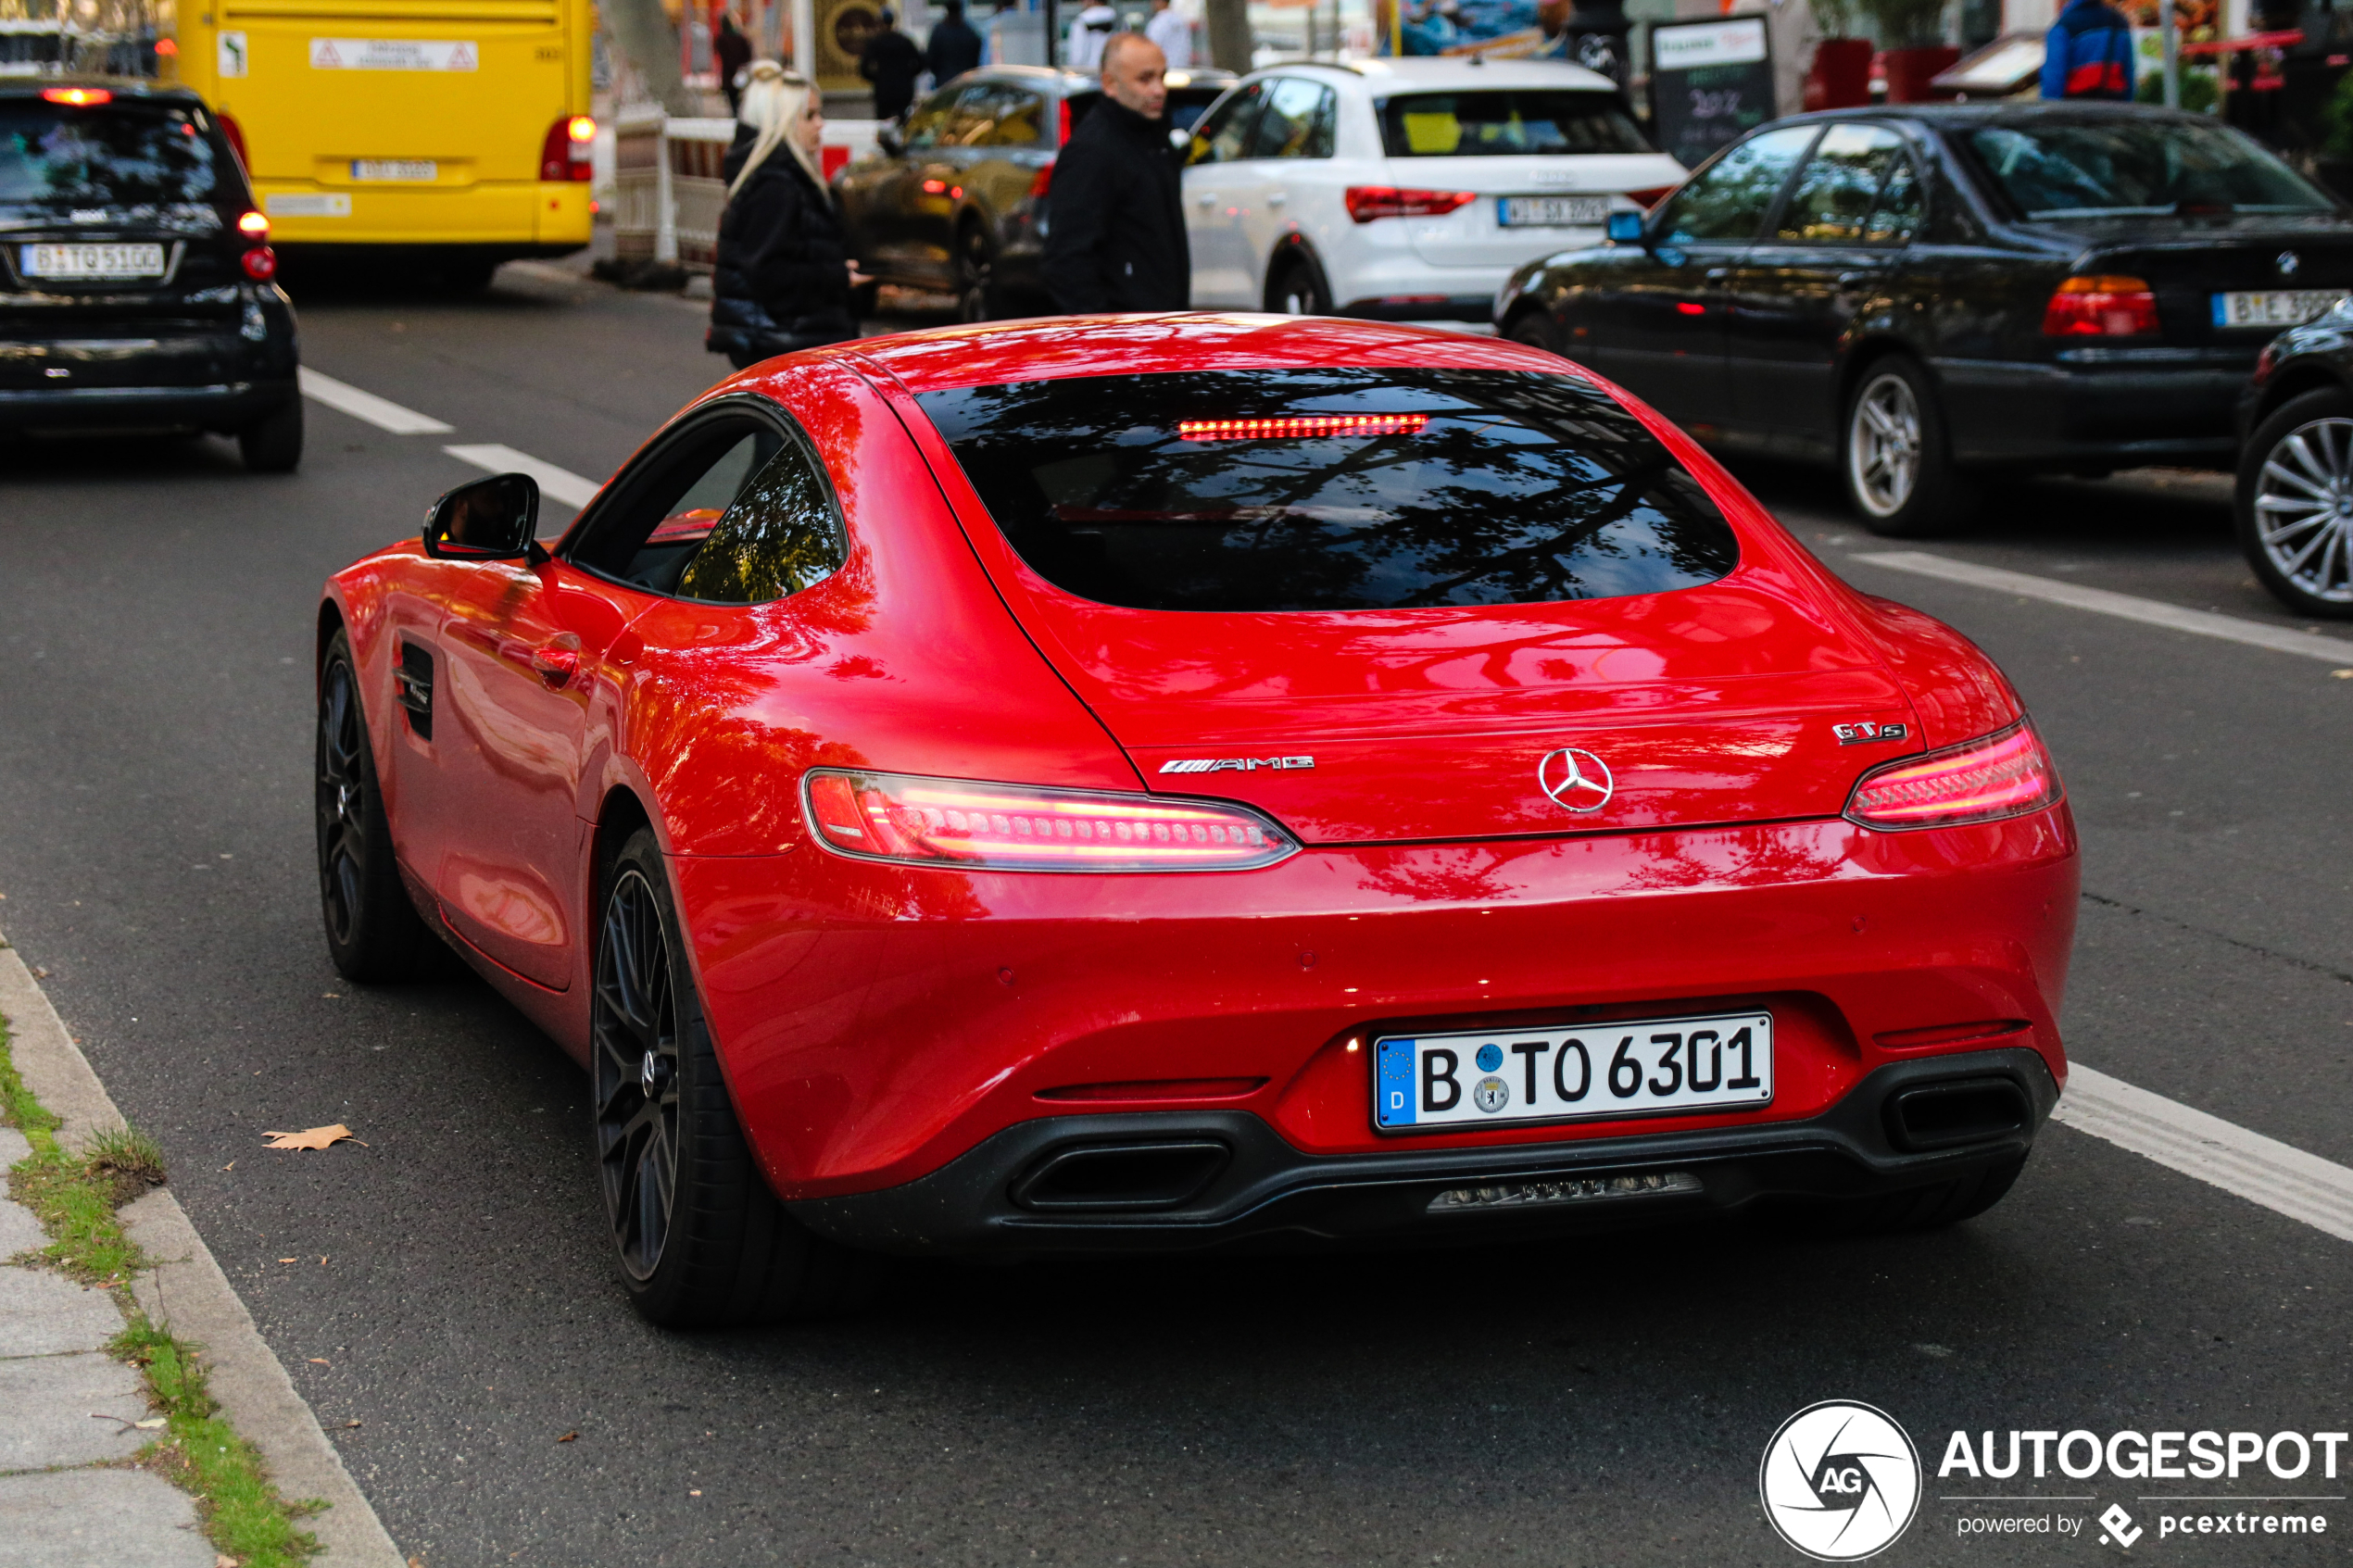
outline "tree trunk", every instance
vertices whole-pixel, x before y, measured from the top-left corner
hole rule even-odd
[[[602,0],[600,15],[619,51],[641,74],[650,94],[673,116],[696,116],[702,111],[700,94],[685,87],[681,78],[679,41],[659,0]]]
[[[1247,7],[1248,0],[1206,0],[1206,14],[1209,51],[1214,66],[1243,74],[1251,69],[1252,40]]]

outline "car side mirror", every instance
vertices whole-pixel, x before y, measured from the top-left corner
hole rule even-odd
[[[1613,244],[1639,244],[1644,239],[1645,219],[1643,214],[1628,211],[1612,211],[1606,215],[1605,236]]]
[[[507,473],[479,480],[456,487],[440,497],[428,514],[422,536],[424,552],[433,558],[461,560],[534,559],[540,554],[535,536],[540,494],[536,481],[525,473]]]
[[[905,151],[905,143],[897,125],[887,124],[878,128],[875,134],[876,144],[888,156],[899,157]]]

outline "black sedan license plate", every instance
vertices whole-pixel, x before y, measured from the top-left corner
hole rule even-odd
[[[1597,227],[1605,222],[1610,207],[1610,198],[1605,195],[1552,196],[1522,195],[1499,197],[1499,224],[1503,227]]]
[[[1757,1109],[1770,1104],[1773,1093],[1772,1019],[1766,1011],[1617,1022],[1578,1027],[1382,1037],[1374,1044],[1376,1127],[1387,1133],[1438,1127],[1611,1118],[1667,1112]]]
[[[19,254],[19,267],[24,277],[67,280],[107,279],[138,279],[160,277],[165,270],[164,247],[159,244],[66,243],[24,245]]]

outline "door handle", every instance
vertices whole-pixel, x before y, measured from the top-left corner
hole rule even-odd
[[[561,689],[569,684],[578,672],[580,654],[578,648],[551,645],[534,649],[530,657],[530,664],[534,671],[550,689]]]

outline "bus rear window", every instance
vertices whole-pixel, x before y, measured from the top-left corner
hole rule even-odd
[[[1389,157],[1647,153],[1654,151],[1614,94],[1597,92],[1523,89],[1397,95],[1378,105],[1384,150]]]
[[[211,141],[195,113],[177,106],[117,101],[104,106],[70,107],[36,100],[0,100],[0,205],[135,207],[215,200],[217,175]]]
[[[1063,379],[925,393],[917,397],[1012,546],[1037,573],[1072,595],[1119,607],[1173,611],[1326,611],[1571,601],[1656,593],[1714,582],[1738,563],[1736,535],[1701,486],[1635,418],[1596,388],[1566,375],[1491,371],[1327,369]]]

